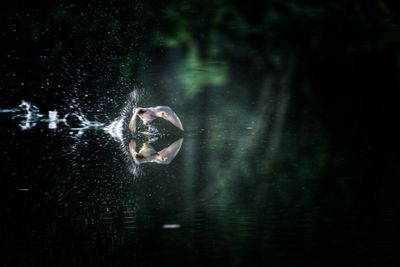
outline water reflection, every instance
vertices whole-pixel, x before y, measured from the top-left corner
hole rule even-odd
[[[62,129],[67,129],[70,136],[72,135],[75,142],[72,143],[69,148],[70,153],[76,154],[77,146],[82,143],[87,143],[87,141],[83,141],[83,134],[91,130],[95,131],[100,130],[106,133],[120,144],[119,145],[121,154],[129,157],[127,169],[136,176],[139,174],[139,166],[144,163],[170,164],[177,155],[183,143],[183,137],[178,140],[158,151],[153,148],[152,143],[155,143],[161,137],[168,136],[168,134],[162,133],[155,127],[148,124],[158,117],[170,122],[183,131],[182,123],[179,118],[173,110],[167,106],[159,106],[151,108],[135,108],[136,103],[132,100],[138,100],[138,95],[137,91],[133,91],[129,96],[117,118],[108,123],[101,122],[96,120],[90,120],[82,111],[74,112],[67,112],[61,119],[57,110],[49,110],[47,116],[40,113],[39,108],[34,104],[23,100],[18,107],[9,109],[0,109],[0,113],[4,115],[11,114],[11,119],[17,121],[21,131],[29,130],[35,128],[40,123],[47,123],[48,129],[53,130],[60,128],[58,133],[63,133]],[[129,126],[135,137],[129,142],[131,134],[125,134],[126,122],[132,106],[134,111]],[[136,120],[137,116],[141,119],[145,128],[136,132]],[[142,147],[136,152],[136,141],[143,143]],[[99,146],[104,146],[104,144],[99,144]],[[131,127],[134,123],[134,129]]]
[[[137,148],[136,147],[136,142],[133,138],[129,144],[129,151],[132,157],[134,165],[138,166],[144,163],[170,164],[179,152],[180,149],[183,143],[183,137],[170,145],[159,151],[156,151],[153,147],[150,142],[145,142],[142,146],[138,153],[136,152]]]

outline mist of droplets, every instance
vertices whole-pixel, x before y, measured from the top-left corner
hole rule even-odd
[[[48,131],[54,131],[61,134],[66,134],[68,140],[72,140],[66,151],[63,151],[64,154],[79,156],[79,148],[86,145],[89,142],[82,137],[89,131],[97,133],[98,132],[106,133],[110,138],[105,140],[116,140],[119,144],[121,153],[125,156],[128,166],[129,172],[135,175],[139,174],[137,166],[132,166],[129,152],[127,144],[131,138],[131,134],[124,134],[124,131],[127,127],[127,122],[132,114],[133,107],[136,107],[140,97],[140,90],[133,90],[128,96],[123,104],[118,116],[110,121],[100,121],[91,119],[81,111],[68,112],[65,114],[61,114],[55,109],[42,113],[36,105],[28,101],[22,100],[20,104],[14,108],[6,108],[0,109],[0,115],[10,117],[18,126],[21,131],[28,131],[42,124],[47,124]]]

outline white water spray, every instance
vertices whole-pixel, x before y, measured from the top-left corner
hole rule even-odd
[[[121,151],[126,157],[128,168],[133,175],[137,176],[140,172],[139,166],[133,163],[129,150],[128,144],[132,137],[131,135],[124,136],[124,129],[127,128],[126,121],[131,118],[133,108],[137,106],[140,95],[139,91],[134,90],[129,95],[117,117],[109,123],[102,122],[88,119],[86,115],[81,112],[70,112],[63,115],[56,110],[51,110],[45,115],[41,114],[37,106],[32,103],[22,100],[21,104],[16,108],[0,109],[0,114],[6,115],[11,113],[11,118],[17,121],[20,128],[23,131],[31,129],[39,123],[47,123],[47,129],[61,131],[67,129],[70,135],[71,133],[76,141],[71,147],[75,147],[80,143],[81,137],[87,130],[100,130],[107,134],[119,143]],[[136,138],[144,138],[148,144],[156,141],[161,136],[156,127],[148,126],[144,131],[138,132]]]
[[[48,129],[55,130],[60,128],[62,129],[66,127],[70,130],[75,131],[79,137],[88,130],[102,130],[111,136],[115,141],[123,142],[123,137],[124,121],[131,116],[133,107],[137,106],[137,102],[139,101],[139,93],[136,89],[130,93],[121,110],[117,118],[110,123],[106,123],[88,119],[86,115],[81,112],[75,112],[67,113],[62,117],[57,110],[49,110],[47,116],[40,113],[40,111],[35,104],[22,100],[20,105],[15,108],[0,109],[0,114],[11,114],[11,119],[18,121],[19,128],[24,131],[31,129],[41,122],[47,123]]]
[[[116,140],[120,141],[121,143],[123,140],[123,127],[124,117],[117,119],[110,123],[108,126],[104,127],[104,131],[107,133]]]

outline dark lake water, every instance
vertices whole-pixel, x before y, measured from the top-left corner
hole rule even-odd
[[[390,48],[378,50],[359,48],[358,43],[342,44],[338,39],[332,46],[303,51],[303,43],[271,50],[262,35],[267,29],[226,23],[212,31],[206,21],[196,17],[188,20],[194,28],[193,33],[171,25],[178,37],[164,38],[162,15],[175,17],[166,4],[158,8],[117,2],[112,10],[96,4],[48,4],[20,7],[13,5],[4,12],[1,46],[0,93],[0,158],[2,165],[0,183],[0,266],[304,266],[339,266],[349,264],[356,266],[398,266],[399,219],[397,133],[395,129],[399,63],[397,50]],[[181,119],[185,132],[181,131],[168,122],[157,118],[148,130],[139,122],[138,134],[129,133],[128,125],[133,107],[151,107],[160,105],[170,106]],[[128,148],[135,141],[137,151],[149,144],[158,152],[175,144],[176,155],[169,154],[170,164],[145,163],[135,166]],[[132,19],[127,15],[134,5],[143,15]],[[163,43],[153,43],[146,28],[150,28]],[[310,35],[297,33],[324,41],[326,36],[319,32]],[[278,34],[268,37],[279,43],[284,38]],[[133,19],[135,34],[126,34]],[[49,111],[57,111],[57,119],[49,118]],[[268,18],[278,20],[277,9]],[[187,3],[182,8],[190,11],[193,7]],[[212,8],[199,11],[214,14]]]

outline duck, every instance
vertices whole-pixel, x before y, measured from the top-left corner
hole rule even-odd
[[[157,118],[161,118],[170,122],[176,127],[182,131],[184,131],[183,126],[179,118],[175,112],[168,106],[158,106],[154,107],[150,107],[146,108],[139,107],[133,108],[132,112],[132,116],[129,124],[129,128],[132,133],[136,133],[137,128],[136,125],[136,120],[138,116],[142,121],[145,126],[149,125],[151,122]]]

